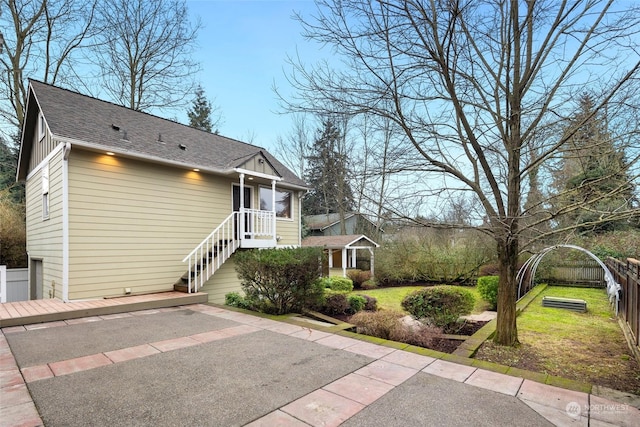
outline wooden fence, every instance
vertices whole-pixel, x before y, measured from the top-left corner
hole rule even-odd
[[[28,276],[28,268],[12,269],[7,269],[3,264],[0,268],[0,303],[28,300],[29,299]]]
[[[544,269],[541,267],[538,271],[538,280],[548,283],[566,284],[570,284],[578,286],[585,286],[602,287],[606,286],[604,279],[604,271],[600,264],[593,260],[583,260],[579,261],[564,261],[561,263],[555,263],[549,267]]]
[[[616,282],[620,284],[622,288],[618,310],[619,315],[628,329],[631,343],[640,351],[640,261],[635,259],[629,258],[624,261],[608,258],[606,261],[606,265],[611,272]]]

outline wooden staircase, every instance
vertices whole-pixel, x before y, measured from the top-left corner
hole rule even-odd
[[[199,282],[200,274],[207,274],[208,266],[217,265],[218,257],[219,255],[224,253],[229,246],[230,240],[226,239],[221,239],[201,258],[191,265],[191,268],[183,274],[173,286],[175,291],[184,292],[186,293],[197,292],[196,285]],[[226,259],[219,263],[222,264]],[[191,289],[189,289],[190,283],[191,285]]]
[[[194,249],[183,260],[188,266],[188,270],[178,280],[174,285],[174,290],[187,293],[198,292],[203,287],[206,282],[238,248],[240,244],[237,235],[236,227],[238,216],[238,212],[233,212]]]

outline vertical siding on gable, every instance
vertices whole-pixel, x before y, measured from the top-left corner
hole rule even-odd
[[[31,259],[43,259],[43,298],[53,297],[62,298],[62,173],[63,153],[60,151],[49,160],[49,219],[43,220],[42,197],[42,169],[38,170],[31,175],[26,183],[26,214],[27,250]],[[52,289],[55,282],[55,295]]]
[[[260,156],[255,156],[244,163],[240,167],[244,169],[256,172],[273,176],[278,176],[277,172],[271,167],[264,157]]]
[[[175,281],[189,268],[181,260],[231,213],[231,179],[201,173],[72,149],[69,160],[69,238],[70,276],[69,299],[104,297],[122,295],[125,287],[131,288],[132,293],[154,292],[171,290]]]
[[[30,164],[28,172],[30,172],[36,167],[54,150],[57,145],[57,142],[53,140],[47,128],[45,135],[41,140],[38,136],[38,126],[36,123],[34,135],[32,143],[32,149],[30,157]]]

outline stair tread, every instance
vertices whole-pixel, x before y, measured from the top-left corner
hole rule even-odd
[[[189,279],[191,278],[192,284],[200,275],[200,274],[208,269],[214,273],[218,268],[216,261],[221,252],[225,257],[224,262],[237,249],[232,246],[230,251],[228,250],[229,246],[233,239],[220,239],[217,244],[212,245],[209,251],[198,261],[191,265],[190,270],[187,270],[178,280],[174,285],[174,290],[182,292],[188,292],[189,288]],[[193,292],[197,286],[194,282],[192,286]]]

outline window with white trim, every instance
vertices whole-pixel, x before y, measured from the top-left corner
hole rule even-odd
[[[275,189],[275,205],[276,217],[291,219],[293,216],[292,212],[293,192],[285,190]],[[260,187],[259,190],[260,206],[260,210],[267,211],[273,211],[273,189],[266,187]]]
[[[40,141],[45,137],[46,133],[46,123],[44,117],[42,113],[39,113],[38,118],[38,140]]]
[[[41,172],[42,180],[42,208],[43,220],[49,219],[49,165],[45,164],[42,168],[42,174]]]

